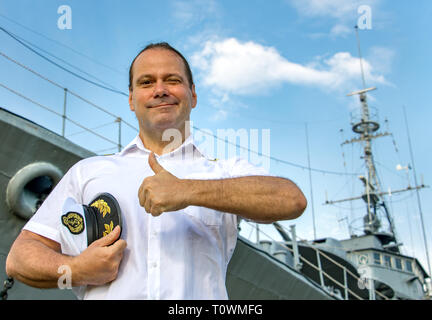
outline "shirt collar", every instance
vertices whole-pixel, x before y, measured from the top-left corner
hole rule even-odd
[[[179,155],[183,154],[187,157],[193,156],[194,157],[203,157],[208,159],[212,159],[209,157],[199,148],[196,145],[193,135],[191,134],[184,142],[181,146],[167,154],[162,155],[159,157],[166,157]],[[146,149],[139,135],[139,133],[131,142],[118,153],[119,156],[124,156],[129,153],[139,150],[149,154],[150,154],[152,150]]]

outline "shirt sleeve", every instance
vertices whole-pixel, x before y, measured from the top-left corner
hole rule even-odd
[[[82,198],[79,186],[79,175],[77,163],[73,167],[72,166],[55,187],[29,221],[24,225],[23,229],[40,235],[60,243],[60,233],[62,208],[65,200],[69,197],[73,198],[76,202],[81,202]]]

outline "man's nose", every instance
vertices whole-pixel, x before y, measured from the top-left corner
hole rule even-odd
[[[153,95],[155,96],[153,97],[161,97],[166,96],[169,94],[165,83],[162,81],[157,81],[155,84],[154,91]]]

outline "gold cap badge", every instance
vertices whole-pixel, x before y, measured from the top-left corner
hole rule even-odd
[[[74,212],[68,212],[67,214],[63,215],[61,220],[63,225],[67,227],[72,234],[80,234],[84,229],[84,220],[82,216],[78,213]]]

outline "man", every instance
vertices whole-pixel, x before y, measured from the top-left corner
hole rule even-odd
[[[78,293],[78,298],[91,299],[227,299],[225,284],[226,269],[235,247],[237,236],[237,222],[240,217],[266,223],[299,217],[306,207],[306,199],[296,185],[287,179],[262,175],[264,171],[238,159],[211,161],[195,145],[189,131],[190,112],[197,105],[197,95],[188,63],[180,53],[166,43],[148,45],[132,62],[130,70],[129,103],[139,122],[139,135],[119,153],[112,156],[91,157],[75,164],[66,174],[25,227],[14,243],[8,256],[6,266],[8,275],[32,286],[43,288],[57,287],[59,266],[69,266],[72,273],[72,285],[85,289]],[[92,243],[82,252],[73,256],[62,253],[63,244],[59,230],[63,227],[60,222],[61,206],[67,196],[85,205],[99,192],[108,192],[116,198],[123,213],[123,227],[121,239],[119,226],[104,237]],[[167,138],[168,131],[174,139]]]

